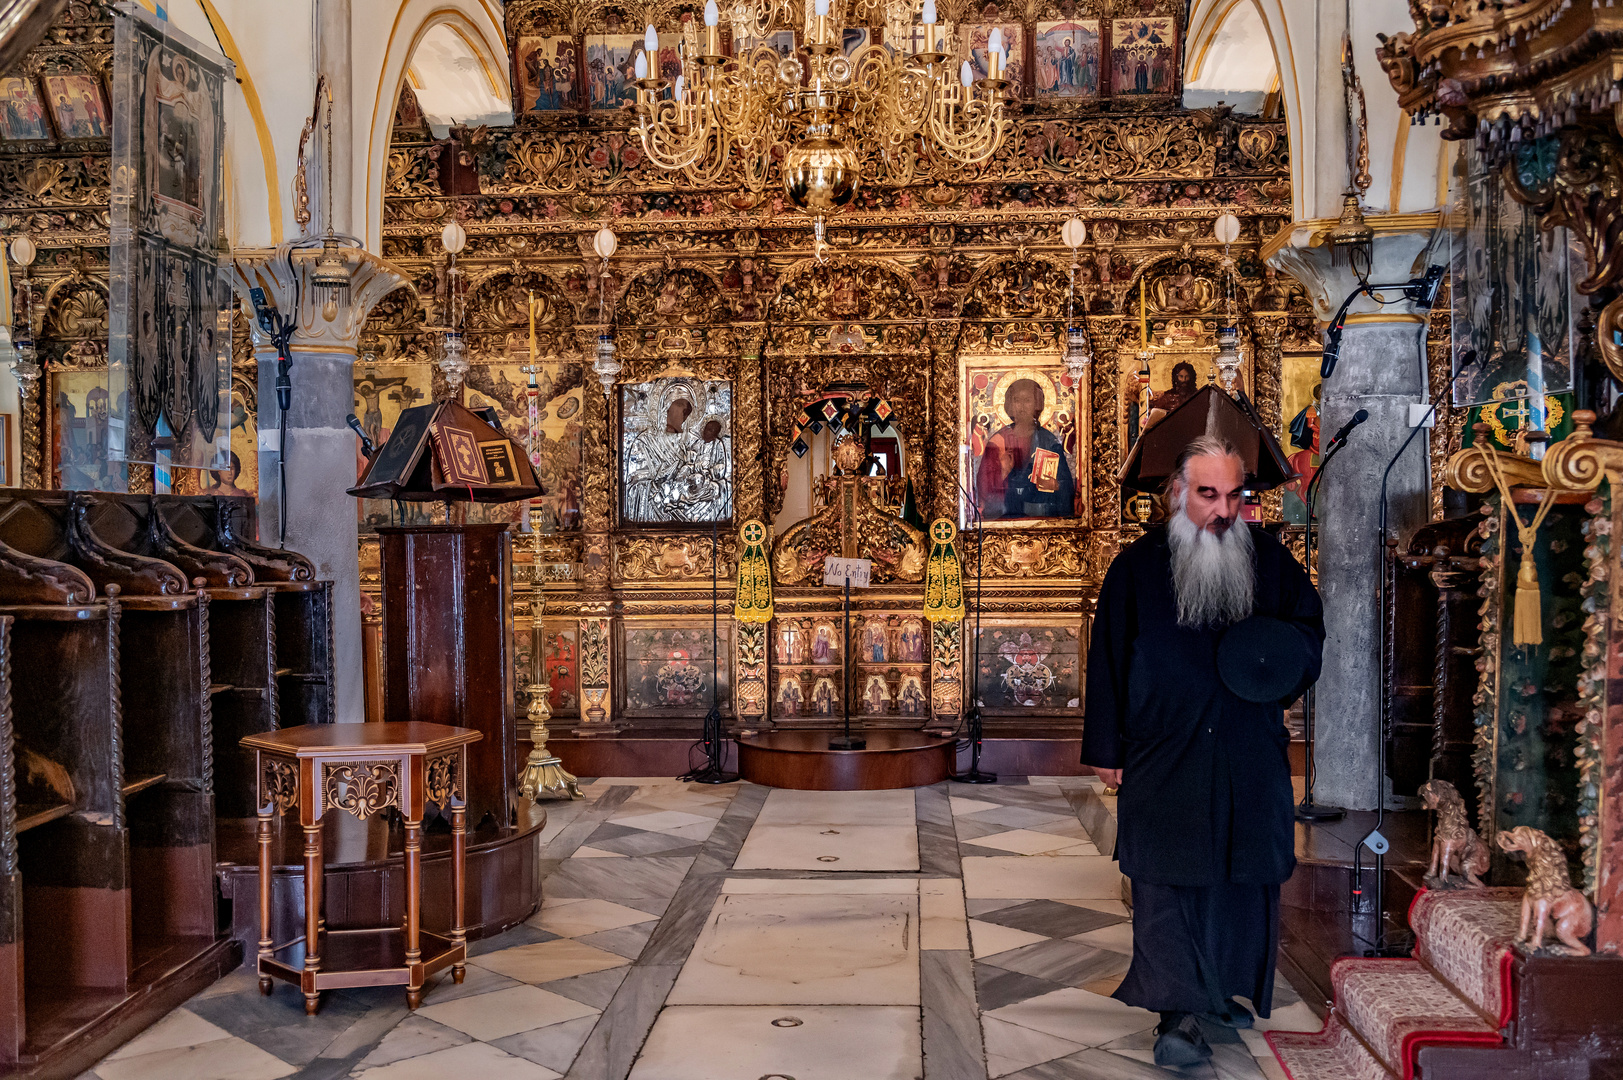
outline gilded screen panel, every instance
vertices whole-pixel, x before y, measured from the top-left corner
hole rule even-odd
[[[1077,423],[1081,413],[1078,389],[1055,357],[1028,357],[1015,360],[966,360],[963,365],[961,432],[963,469],[962,525],[967,528],[983,517],[986,522],[1072,519],[1086,512],[1085,471],[1078,466],[1085,453],[1088,432]]]
[[[716,699],[724,712],[731,712],[731,624],[724,622],[718,627],[720,664],[716,666],[711,624],[708,620],[682,625],[626,625],[623,629],[623,661],[619,668],[623,691],[623,715],[629,718],[700,718],[711,708],[713,677]]]

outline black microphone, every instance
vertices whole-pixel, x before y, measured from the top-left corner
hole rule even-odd
[[[1327,453],[1345,443],[1351,432],[1359,425],[1368,420],[1369,414],[1366,409],[1358,409],[1346,424],[1337,431],[1326,450]]]
[[[369,460],[375,455],[375,446],[365,433],[356,415],[352,413],[346,417],[347,424],[361,440],[364,455]]]

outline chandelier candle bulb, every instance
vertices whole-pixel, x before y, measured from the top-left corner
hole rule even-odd
[[[650,22],[646,27],[644,42],[644,48],[650,57],[657,57],[658,53],[658,36],[654,26]]]
[[[640,81],[647,79],[648,75],[648,62],[646,53],[642,50],[639,50],[635,58],[635,71],[636,79]]]
[[[932,26],[936,24],[937,20],[937,12],[935,0],[924,0],[921,19],[923,24],[927,26]],[[928,46],[933,43],[927,43],[927,51],[930,51]]]
[[[707,51],[708,57],[718,57],[720,53],[719,34],[719,8],[714,0],[707,0],[704,10],[704,20],[706,28]]]
[[[1003,48],[1003,37],[1000,29],[994,28],[989,35],[987,47],[988,81],[994,82],[1002,79],[1002,69],[1005,58]]]
[[[963,87],[967,90],[973,85],[974,79],[973,69],[969,61],[965,60],[961,65],[960,76]]]

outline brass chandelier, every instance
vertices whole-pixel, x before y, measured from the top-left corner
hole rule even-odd
[[[780,31],[800,29],[801,48],[785,57],[763,42],[729,57],[720,53],[721,8],[707,0],[702,34],[694,19],[687,22],[682,41],[683,74],[668,83],[657,70],[658,35],[650,24],[645,49],[636,60],[639,131],[648,158],[661,168],[683,172],[697,185],[715,184],[732,171],[754,195],[763,192],[772,160],[780,159],[784,193],[793,205],[818,217],[849,204],[859,189],[865,147],[875,148],[893,177],[909,182],[921,152],[966,165],[982,164],[995,153],[1014,124],[1005,114],[1007,51],[997,30],[988,42],[987,77],[978,79],[969,61],[953,69],[953,25],[938,21],[935,0],[727,0],[726,12],[734,42],[761,42]],[[844,45],[846,26],[869,26],[882,14],[883,43],[870,41],[847,54]]]

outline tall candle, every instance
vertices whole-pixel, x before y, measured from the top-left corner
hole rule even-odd
[[[1139,301],[1141,328],[1141,349],[1147,348],[1148,337],[1147,332],[1147,318],[1145,282],[1141,276]]]
[[[538,351],[535,316],[535,304],[533,290],[528,295],[529,336],[530,354],[530,365],[536,364]]]

